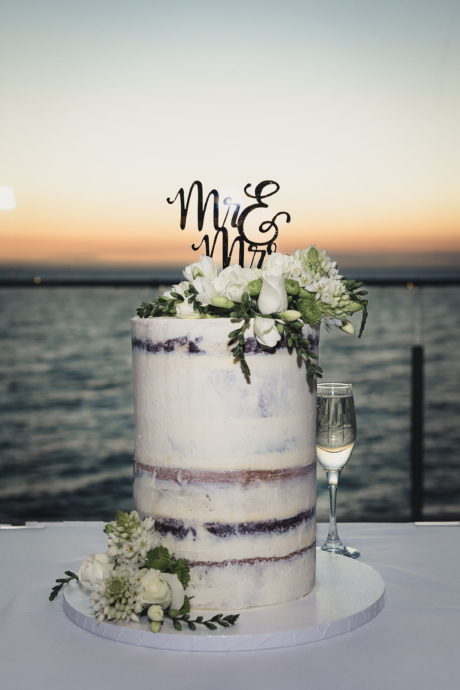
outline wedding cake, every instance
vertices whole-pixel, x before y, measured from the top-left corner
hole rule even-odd
[[[236,625],[242,609],[289,603],[308,595],[315,585],[316,507],[316,378],[323,375],[317,360],[320,324],[354,334],[350,316],[362,310],[360,337],[368,314],[361,283],[339,276],[336,262],[312,245],[291,255],[276,253],[279,217],[291,218],[283,211],[258,225],[263,239],[254,243],[243,227],[250,213],[269,207],[264,200],[280,190],[276,181],[262,181],[250,193],[251,183],[243,189],[251,202],[244,210],[229,197],[222,199],[228,213],[219,225],[219,193],[212,189],[203,206],[202,183],[195,181],[185,201],[183,187],[169,203],[181,200],[181,226],[184,230],[193,187],[198,187],[198,230],[202,230],[206,206],[213,196],[213,221],[216,235],[211,249],[207,233],[195,250],[204,245],[207,254],[183,269],[183,281],[137,308],[132,328],[135,421],[134,510],[129,513],[119,510],[104,529],[108,547],[106,553],[91,554],[83,561],[77,575],[68,570],[52,589],[51,601],[65,584],[76,578],[91,595],[91,608],[98,625],[108,620],[125,626],[147,615],[152,633],[159,633],[167,619],[176,631],[204,626],[209,632]],[[218,236],[222,236],[222,271],[218,269],[212,256]],[[225,223],[231,206],[235,206],[230,225],[239,233],[230,245]],[[237,612],[196,616],[193,609],[213,609]],[[245,250],[252,255],[251,267],[244,267]],[[238,247],[238,263],[230,264],[234,247]]]
[[[135,419],[134,504],[141,518],[153,517],[162,544],[178,557],[188,560],[192,575],[187,591],[195,608],[235,610],[291,602],[309,593],[315,585],[316,493],[316,455],[315,450],[316,382],[307,380],[305,365],[288,349],[285,336],[271,350],[261,347],[254,334],[254,321],[249,322],[245,337],[245,352],[252,376],[246,377],[232,355],[228,335],[234,325],[231,319],[137,318],[132,319],[132,331]],[[304,324],[302,333],[313,352],[318,349],[319,329]]]

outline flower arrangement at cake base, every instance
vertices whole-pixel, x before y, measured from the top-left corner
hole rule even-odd
[[[141,520],[135,510],[128,514],[118,509],[115,520],[106,525],[104,531],[108,536],[108,550],[104,553],[92,554],[83,561],[77,574],[66,571],[67,578],[57,579],[49,598],[52,602],[66,583],[76,579],[90,595],[93,614],[99,624],[106,620],[123,625],[131,621],[138,622],[142,616],[147,616],[153,633],[159,632],[166,617],[171,620],[175,629],[181,631],[183,625],[194,631],[200,624],[211,630],[216,630],[218,626],[227,627],[236,624],[239,614],[217,614],[207,621],[203,616],[191,617],[191,602],[185,591],[190,580],[190,567],[184,559],[177,559],[162,545],[154,531],[154,520],[148,518]]]

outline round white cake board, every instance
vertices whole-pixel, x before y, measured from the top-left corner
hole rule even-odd
[[[383,609],[385,598],[385,585],[380,575],[370,567],[356,560],[324,552],[317,548],[316,586],[313,591],[303,599],[283,605],[265,607],[243,610],[235,626],[210,632],[205,626],[198,626],[195,632],[184,626],[182,632],[175,630],[171,621],[166,620],[159,633],[152,634],[147,618],[143,618],[140,623],[129,622],[127,626],[105,621],[98,625],[91,611],[89,595],[76,581],[71,583],[64,589],[64,609],[68,617],[79,626],[90,632],[109,639],[134,645],[180,651],[240,651],[259,650],[297,645],[329,638],[352,630],[368,622]],[[192,619],[199,615],[210,618],[218,612],[192,611]]]

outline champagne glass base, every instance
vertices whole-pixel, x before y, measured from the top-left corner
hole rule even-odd
[[[351,558],[360,558],[360,552],[352,547],[347,547],[342,544],[339,545],[335,544],[328,544],[326,541],[321,548],[322,550],[330,553],[334,553],[338,555],[342,555]]]

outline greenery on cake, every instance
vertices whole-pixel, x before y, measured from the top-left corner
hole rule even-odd
[[[242,268],[238,265],[228,266],[219,273],[213,258],[202,255],[200,261],[186,267],[183,272],[185,280],[173,286],[172,290],[149,303],[144,301],[137,311],[138,317],[177,317],[182,319],[231,318],[242,325],[229,333],[230,340],[234,342],[233,354],[239,360],[246,375],[251,376],[245,356],[245,333],[252,318],[255,338],[262,348],[273,349],[282,338],[286,338],[287,346],[305,361],[309,378],[316,376],[321,377],[322,370],[316,363],[317,355],[311,349],[311,344],[302,334],[303,325],[318,327],[323,323],[327,328],[336,327],[349,334],[356,332],[348,317],[361,310],[362,314],[359,338],[363,332],[367,317],[367,292],[361,289],[363,284],[339,275],[337,263],[328,258],[325,250],[321,252],[312,246],[302,251],[297,249],[293,256],[276,253],[269,255],[261,269]]]
[[[90,593],[92,609],[98,624],[106,620],[122,624],[130,621],[139,622],[142,616],[148,616],[152,632],[159,632],[165,619],[169,619],[176,630],[182,630],[183,625],[194,631],[199,624],[215,631],[219,625],[224,628],[235,624],[240,614],[217,614],[205,621],[203,616],[191,617],[191,598],[184,593],[190,581],[190,568],[186,560],[175,558],[166,547],[160,545],[158,537],[154,531],[154,521],[151,517],[141,520],[136,510],[129,514],[117,509],[116,519],[105,526],[108,548],[104,553],[92,554],[83,561],[77,574],[66,571],[67,578],[57,579],[49,598],[51,602],[55,599],[64,585],[75,579]]]

